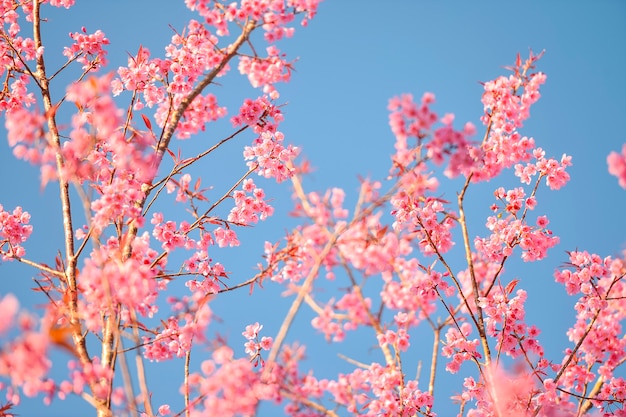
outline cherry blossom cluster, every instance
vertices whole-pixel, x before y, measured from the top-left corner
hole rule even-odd
[[[20,32],[19,17],[19,13],[17,12],[14,4],[9,2],[3,2],[0,6],[0,13],[4,18],[2,23],[3,25],[2,30],[10,36],[15,37]],[[25,12],[29,4],[25,4],[23,7]],[[9,55],[1,54],[5,59],[11,56]],[[30,8],[32,12],[32,4]],[[5,69],[3,66],[3,70]]]
[[[400,166],[407,166],[416,159],[415,154],[409,150],[413,148],[408,142],[409,138],[413,137],[419,141],[426,136],[438,119],[437,114],[432,111],[429,106],[435,101],[435,96],[431,93],[425,93],[422,98],[419,106],[414,102],[412,94],[405,94],[399,97],[395,97],[390,100],[388,106],[388,110],[390,111],[389,120],[390,127],[396,138],[396,154],[394,161]]]
[[[166,56],[168,59],[168,70],[172,72],[172,80],[168,87],[168,92],[176,94],[185,94],[191,91],[195,82],[204,72],[213,68],[219,64],[222,60],[221,52],[215,48],[219,40],[217,36],[213,35],[207,27],[200,22],[192,19],[188,24],[184,35],[174,34],[171,40],[171,44],[166,47]]]
[[[13,148],[13,153],[16,158],[24,160],[34,165],[52,165],[54,161],[54,153],[52,148],[47,145],[42,127],[45,122],[44,116],[34,109],[29,109],[15,105],[5,115],[5,127],[7,130],[7,137],[9,145]]]
[[[467,124],[462,132],[455,131],[452,126],[454,115],[448,114],[442,120],[444,126],[432,131],[439,117],[429,108],[435,99],[433,94],[427,92],[422,98],[420,107],[416,105],[409,94],[391,100],[389,105],[390,115],[390,126],[396,138],[396,152],[392,159],[393,163],[390,174],[398,178],[398,190],[390,200],[393,207],[392,215],[397,219],[393,226],[397,230],[404,229],[417,232],[420,249],[427,255],[447,252],[453,245],[451,230],[455,225],[456,215],[445,206],[449,203],[444,200],[427,196],[437,190],[439,182],[428,169],[425,161],[431,161],[437,165],[443,164],[447,156],[449,164],[445,172],[450,178],[469,171],[464,166],[472,167],[473,159],[468,152],[470,143],[466,138],[474,134],[475,130],[471,124]],[[408,142],[411,137],[415,139],[414,145]]]
[[[75,1],[76,0],[49,0],[50,5],[57,7],[63,7],[67,9],[68,9],[74,5]]]
[[[539,216],[536,221],[536,226],[531,226],[511,215],[504,218],[499,218],[496,216],[490,216],[487,220],[486,227],[491,231],[491,235],[487,238],[476,237],[474,243],[477,251],[484,255],[486,259],[495,262],[501,262],[504,258],[512,255],[515,247],[519,245],[523,252],[521,256],[524,261],[534,261],[544,259],[547,255],[547,250],[555,246],[559,242],[559,238],[553,235],[551,230],[546,228],[549,222],[546,216]]]
[[[244,150],[244,159],[250,162],[247,163],[250,168],[258,167],[258,174],[266,178],[274,178],[277,182],[281,182],[289,178],[293,175],[293,169],[289,167],[289,163],[297,156],[299,149],[290,144],[285,147],[283,144],[284,136],[280,131],[273,134],[269,132],[263,132],[258,138],[254,140],[252,146],[246,146]]]
[[[472,180],[477,181],[488,180],[498,175],[503,169],[508,168],[519,162],[529,160],[534,146],[534,140],[521,135],[518,130],[530,115],[530,107],[540,98],[539,89],[540,85],[545,83],[546,77],[542,72],[528,74],[541,55],[531,55],[523,64],[519,56],[513,69],[513,74],[508,77],[501,76],[484,84],[484,92],[482,98],[485,114],[481,119],[488,129],[486,137],[480,147],[480,161],[474,167]]]
[[[624,298],[626,291],[623,279],[626,275],[626,265],[623,259],[607,257],[603,259],[597,255],[584,252],[570,252],[569,262],[570,268],[555,271],[555,280],[564,285],[568,294],[580,296],[575,307],[577,313],[576,322],[566,333],[573,343],[582,342],[578,351],[571,351],[570,355],[575,359],[568,365],[561,382],[579,391],[581,381],[576,381],[581,369],[590,369],[598,363],[597,375],[589,373],[590,379],[600,375],[606,382],[612,378],[614,369],[626,359],[626,341],[623,337],[622,315],[626,305]]]
[[[228,221],[240,225],[250,225],[256,223],[260,220],[264,220],[273,214],[273,209],[265,200],[265,195],[264,191],[256,186],[253,180],[249,178],[243,181],[242,190],[237,190],[232,194],[236,205],[231,210],[228,216]]]
[[[123,321],[132,323],[132,318],[128,313],[136,311],[145,316],[151,316],[159,310],[156,303],[159,292],[166,289],[166,281],[160,281],[154,278],[160,271],[160,267],[164,266],[164,262],[160,261],[152,267],[158,253],[149,247],[149,238],[147,232],[143,235],[135,238],[133,244],[133,256],[126,260],[122,260],[120,244],[118,240],[112,237],[104,244],[92,251],[90,258],[86,259],[80,275],[82,291],[81,309],[86,326],[93,331],[99,331],[102,325],[101,317],[104,312],[114,313],[121,309]]]
[[[272,337],[264,336],[259,340],[259,333],[262,329],[264,327],[257,322],[251,325],[247,325],[245,331],[241,334],[248,340],[245,344],[245,353],[249,355],[250,361],[254,363],[254,366],[258,366],[259,362],[264,367],[264,362],[261,356],[261,351],[268,351],[272,347],[273,339]]]
[[[501,352],[515,358],[521,355],[535,354],[543,358],[543,350],[537,339],[540,331],[534,326],[526,326],[524,303],[527,297],[526,291],[519,289],[514,297],[510,298],[510,294],[507,294],[497,287],[485,297],[479,297],[479,304],[486,316],[485,325],[487,334],[497,340],[496,348]]]
[[[186,6],[193,11],[197,11],[199,15],[203,17],[206,23],[216,28],[219,36],[229,35],[228,24],[235,21],[245,22],[247,18],[261,23],[265,32],[265,37],[268,42],[273,42],[281,39],[283,35],[292,36],[295,28],[287,27],[297,14],[305,14],[301,23],[304,27],[308,20],[316,16],[318,5],[322,0],[242,0],[238,3],[234,2],[218,8],[212,7],[209,0],[185,0]]]
[[[104,399],[108,397],[110,388],[110,383],[114,375],[113,369],[102,366],[98,357],[94,357],[91,363],[82,366],[77,361],[73,361],[68,362],[68,367],[70,371],[70,380],[62,381],[59,385],[59,398],[63,399],[72,394],[80,395],[84,391],[86,386],[96,386],[99,388],[93,394],[98,398]]]
[[[203,21],[191,20],[182,33],[175,33],[166,49],[166,59],[150,59],[150,51],[141,47],[136,56],[129,58],[127,67],[119,67],[118,72],[119,78],[113,81],[115,95],[126,89],[143,95],[143,100],[148,107],[158,106],[154,118],[160,127],[164,127],[170,119],[172,107],[178,107],[200,79],[209,71],[221,66],[218,76],[224,75],[229,69],[229,64],[223,65],[230,46],[220,47],[220,41],[230,33],[229,26],[235,23],[245,27],[248,18],[260,23],[270,43],[293,34],[294,28],[285,26],[293,21],[295,14],[305,14],[303,23],[315,15],[320,0],[292,1],[256,1],[242,1],[240,5],[234,2],[227,5],[215,4],[205,1],[186,1],[187,7],[199,13]],[[247,76],[253,87],[263,87],[264,92],[274,98],[280,96],[274,87],[276,83],[289,81],[292,66],[274,44],[266,49],[267,56],[239,54],[239,72]],[[197,95],[186,110],[176,129],[176,136],[184,139],[205,129],[206,123],[220,119],[226,115],[226,108],[218,106],[216,97],[212,94]],[[138,100],[134,106],[135,110],[142,110],[144,103]]]
[[[239,113],[231,118],[231,122],[234,127],[245,125],[253,127],[255,133],[259,133],[265,130],[272,131],[276,131],[277,126],[284,118],[282,113],[278,107],[265,97],[260,97],[254,100],[252,99],[245,99],[239,110]]]
[[[0,112],[32,105],[35,101],[35,95],[27,90],[30,79],[25,70],[25,63],[30,63],[43,52],[43,48],[37,49],[33,38],[19,35],[21,30],[19,9],[14,2],[1,2],[0,7],[0,14],[3,18],[0,27],[0,31],[13,41],[9,42],[4,40],[0,41],[0,74],[4,79],[3,88],[0,94]],[[32,21],[32,2],[23,2],[20,7],[29,20]]]
[[[220,284],[219,279],[227,277],[224,266],[218,262],[213,263],[213,261],[209,256],[209,247],[215,245],[215,240],[210,232],[203,230],[200,238],[195,244],[196,251],[184,262],[183,267],[185,271],[202,277],[202,280],[193,279],[186,282],[185,284],[193,294],[216,294],[220,289]],[[216,229],[216,238],[220,239],[218,245],[224,245],[224,239],[221,235],[222,228]],[[235,234],[231,239],[237,239]],[[235,242],[231,240],[232,245],[235,246]]]
[[[477,237],[474,242],[477,250],[490,260],[495,262],[499,262],[512,255],[514,248],[519,245],[522,250],[522,258],[526,261],[533,261],[543,259],[547,254],[547,250],[556,245],[559,241],[558,237],[552,235],[552,231],[546,228],[549,222],[546,216],[538,216],[536,220],[536,227],[532,227],[526,223],[527,210],[534,210],[537,204],[534,191],[529,197],[521,186],[510,190],[500,187],[494,191],[494,195],[500,204],[492,204],[491,209],[498,215],[489,217],[486,225],[488,229],[492,231],[492,235],[488,238]],[[538,154],[543,154],[540,149]]]
[[[473,124],[467,122],[460,132],[453,128],[454,115],[449,113],[440,118],[430,107],[435,101],[435,96],[431,93],[424,93],[419,106],[413,102],[413,97],[409,94],[402,95],[391,99],[388,106],[390,113],[389,119],[391,128],[396,138],[396,153],[393,158],[392,174],[398,170],[405,172],[412,163],[428,160],[439,166],[448,160],[444,174],[451,179],[461,174],[468,175],[474,165],[479,153],[472,146],[472,142],[468,139],[475,134],[476,130]],[[441,122],[442,126],[434,128],[434,124]],[[408,143],[410,138],[415,139],[415,144]]]
[[[163,213],[154,213],[151,222],[154,226],[152,234],[159,242],[162,242],[162,247],[165,251],[169,252],[177,248],[183,247],[187,249],[193,248],[194,244],[193,240],[188,237],[188,233],[190,229],[190,224],[184,220],[178,227],[175,221],[164,221]]]
[[[141,188],[141,184],[133,180],[126,181],[122,178],[116,177],[111,184],[96,188],[102,195],[91,203],[91,208],[94,213],[92,220],[92,227],[98,234],[112,223],[121,222],[125,225],[129,225],[132,221],[139,226],[144,225],[144,219],[141,212],[141,209],[137,207],[137,203],[143,199],[144,195]]]
[[[200,281],[193,279],[187,281],[185,285],[195,294],[211,294],[216,293],[220,290],[219,279],[227,277],[224,266],[218,262],[214,263],[209,254],[209,247],[216,245],[221,248],[238,246],[239,242],[235,231],[231,228],[217,227],[211,232],[204,228],[200,228],[200,239],[195,239],[190,236],[193,227],[185,220],[178,225],[173,221],[164,221],[163,213],[154,213],[151,222],[154,226],[153,231],[153,236],[162,243],[162,249],[169,254],[179,247],[189,251],[196,250],[183,263],[183,269],[188,273],[202,277]]]
[[[67,164],[77,167],[65,175],[70,179],[100,181],[108,181],[114,169],[122,171],[118,177],[132,179],[143,183],[152,179],[155,173],[156,156],[148,150],[154,138],[135,130],[129,138],[119,128],[124,125],[121,117],[122,111],[117,108],[110,94],[111,74],[100,77],[93,77],[84,82],[74,84],[68,88],[67,99],[83,110],[73,116],[70,140],[64,144],[62,152]],[[100,170],[89,175],[81,171],[85,166]]]
[[[377,336],[378,342],[381,346],[389,345],[393,346],[396,351],[406,352],[410,346],[410,335],[405,329],[401,329],[397,331],[398,332],[389,329],[384,332],[384,334],[380,334]]]
[[[273,244],[265,241],[264,250],[265,263],[257,265],[264,276],[269,278],[276,283],[297,282],[302,279],[313,264],[312,258],[308,257],[309,252],[306,250],[318,250],[311,240],[305,238],[299,233],[290,233],[286,238],[285,248],[280,248],[279,243]]]
[[[408,259],[400,258],[395,260],[393,265],[398,275],[398,280],[387,280],[381,292],[381,298],[387,308],[391,310],[396,310],[406,315],[407,324],[414,326],[428,317],[435,311],[438,299],[437,290],[449,296],[453,294],[454,288],[448,285],[441,273],[434,271],[427,273],[423,271],[415,258]]]
[[[380,220],[382,213],[378,212],[357,222],[352,222],[350,227],[343,232],[338,244],[341,256],[355,268],[367,276],[379,274],[392,274],[396,258],[405,255],[411,251],[408,240],[394,233],[388,233],[388,228],[382,226]],[[334,219],[347,218],[349,211],[343,207],[333,208],[332,212]],[[333,189],[333,196],[341,190],[343,196],[343,190]],[[323,217],[317,217],[320,221]]]
[[[280,249],[278,244],[265,243],[265,255],[267,267],[260,267],[271,280],[281,283],[285,282],[298,283],[315,264],[317,258],[323,250],[324,245],[328,242],[329,234],[328,230],[341,230],[345,232],[342,236],[339,246],[345,245],[346,250],[341,252],[354,258],[355,262],[359,262],[360,267],[367,268],[363,252],[359,255],[357,251],[350,250],[355,243],[360,249],[364,248],[360,240],[369,234],[370,230],[367,221],[347,230],[345,219],[348,215],[348,211],[343,207],[344,191],[335,187],[322,195],[316,192],[309,193],[306,197],[306,204],[297,206],[293,214],[305,218],[311,219],[312,224],[303,225],[300,229],[288,234],[284,248]],[[334,278],[333,268],[339,264],[337,257],[340,252],[338,248],[334,248],[323,258],[323,264],[327,270],[326,278],[330,280]],[[375,223],[369,222],[370,226]]]
[[[179,300],[169,300],[172,304],[172,308],[177,312],[177,316],[170,316],[166,322],[163,322],[163,328],[158,330],[155,336],[143,336],[144,346],[144,357],[152,361],[163,361],[171,359],[175,357],[184,357],[191,349],[194,342],[200,342],[206,339],[206,332],[212,317],[212,313],[209,307],[206,303],[199,304],[186,298]]]
[[[184,269],[193,274],[197,274],[203,277],[202,281],[195,280],[197,279],[187,281],[185,284],[192,292],[206,294],[215,294],[219,292],[220,288],[220,279],[228,276],[223,265],[218,262],[211,264],[212,260],[205,251],[200,251],[191,256],[184,264]]]
[[[75,42],[71,46],[65,47],[63,54],[69,60],[76,60],[83,65],[83,70],[88,71],[96,70],[102,67],[106,67],[108,63],[106,57],[107,53],[104,47],[110,43],[101,30],[98,30],[92,34],[88,34],[86,28],[82,27],[80,32],[70,33],[70,38]]]
[[[45,394],[45,401],[49,403],[55,391],[56,385],[54,381],[48,377],[48,373],[52,366],[48,351],[51,345],[47,329],[49,325],[45,320],[38,324],[39,319],[27,314],[19,314],[16,320],[11,320],[16,316],[19,306],[12,296],[7,295],[0,302],[1,313],[7,313],[4,331],[10,326],[15,324],[21,336],[13,340],[4,343],[0,352],[0,375],[7,378],[9,383],[0,382],[0,389],[5,390],[5,398],[16,406],[21,402],[20,391],[27,397],[34,397],[40,394]]]
[[[19,109],[25,106],[30,108],[35,102],[35,97],[33,93],[28,91],[29,78],[24,74],[14,76],[14,80],[8,85],[9,94],[6,94],[6,91],[0,92],[0,111],[4,111],[8,115],[13,110]],[[11,126],[9,123],[7,127]]]
[[[234,247],[239,246],[240,243],[237,236],[236,232],[231,228],[227,228],[219,227],[214,230],[215,241],[220,248],[227,247]]]
[[[446,209],[447,202],[438,198],[430,197],[424,197],[425,188],[421,188],[420,182],[424,177],[420,174],[414,174],[417,169],[403,177],[402,184],[409,178],[416,178],[419,182],[408,188],[402,188],[391,198],[391,203],[394,208],[392,212],[396,219],[393,227],[397,230],[403,228],[410,231],[414,231],[419,242],[419,247],[425,255],[431,255],[437,252],[444,253],[451,249],[454,244],[451,231],[456,224],[456,215]]]
[[[30,220],[30,214],[18,206],[12,212],[6,211],[0,203],[0,253],[2,256],[2,260],[9,260],[18,257],[23,257],[26,252],[22,245],[30,236],[32,232],[32,226],[29,224]]]
[[[177,130],[177,137],[180,139],[186,139],[202,131],[205,131],[206,124],[220,119],[226,116],[226,108],[218,105],[216,95],[210,94],[197,96],[185,112],[183,117],[179,123]],[[161,117],[163,113],[158,111],[155,117],[161,126],[166,121]]]
[[[336,342],[340,342],[344,340],[346,331],[355,330],[361,325],[371,325],[372,321],[369,315],[372,300],[368,298],[362,299],[357,293],[351,292],[346,294],[339,300],[335,302],[331,301],[323,310],[320,314],[311,321],[312,327],[325,334],[327,340],[331,339]]]
[[[335,319],[337,315],[335,313],[332,305],[327,305],[320,311],[316,317],[311,320],[311,326],[318,331],[324,334],[327,341],[340,342],[345,339],[345,330],[339,321]]]
[[[160,127],[164,127],[170,119],[172,106],[176,109],[206,72],[218,66],[225,56],[216,46],[220,40],[198,21],[192,20],[186,29],[185,35],[174,34],[170,45],[166,47],[166,60],[153,59],[149,60],[149,52],[143,49],[138,52],[137,57],[129,60],[129,67],[117,69],[121,79],[117,85],[116,92],[121,92],[120,84],[129,89],[133,86],[139,86],[149,107],[158,105],[155,115],[155,119]],[[186,110],[177,127],[176,136],[181,139],[186,139],[199,132],[205,130],[205,124],[220,119],[226,115],[226,109],[218,105],[216,96],[211,93],[197,96]],[[169,93],[171,100],[167,98]]]
[[[155,173],[155,155],[145,151],[152,139],[136,131],[129,141],[118,127],[122,124],[121,113],[109,95],[111,76],[98,77],[94,77],[82,82],[75,83],[68,87],[66,99],[76,105],[81,111],[72,117],[72,129],[69,135],[69,140],[62,143],[60,150],[64,159],[61,175],[67,180],[82,182],[86,181],[109,182],[113,171],[117,169],[129,179],[135,179],[141,183],[150,179]],[[14,154],[18,157],[41,166],[42,180],[43,185],[58,178],[55,162],[56,149],[49,142],[49,134],[43,132],[44,116],[25,108],[18,108],[7,112],[6,125],[9,135],[9,144],[14,147]]]
[[[530,184],[532,177],[538,174],[542,177],[546,177],[546,183],[551,190],[556,190],[564,186],[570,179],[569,175],[566,171],[566,167],[571,165],[571,157],[564,154],[561,159],[560,162],[552,158],[548,159],[545,158],[545,152],[540,148],[535,148],[532,153],[537,162],[533,163],[527,163],[526,165],[518,164],[515,165],[515,175],[519,177],[522,183]]]
[[[267,48],[267,58],[262,59],[247,57],[241,57],[238,68],[240,73],[248,76],[251,85],[256,88],[263,87],[264,92],[274,98],[279,97],[274,85],[281,82],[288,82],[291,76],[292,66],[290,63],[286,62],[284,58],[285,54],[281,54],[277,47],[273,45]]]
[[[243,153],[244,159],[248,161],[247,164],[250,169],[257,169],[258,174],[266,178],[274,178],[277,182],[281,182],[291,177],[295,173],[295,168],[291,167],[292,161],[299,154],[299,149],[290,144],[285,147],[283,133],[277,130],[278,125],[283,119],[283,115],[277,107],[269,102],[268,98],[262,97],[255,100],[245,99],[238,115],[230,119],[234,126],[245,125],[252,127],[259,136],[253,140],[252,146],[246,146]]]
[[[263,383],[259,373],[255,372],[248,359],[242,358],[236,359],[231,347],[221,346],[214,350],[210,359],[202,362],[200,366],[201,371],[189,374],[189,385],[193,392],[197,393],[198,401],[192,405],[189,416],[196,417],[214,415],[229,417],[254,415],[261,400],[278,400],[279,398],[276,385]]]
[[[150,60],[150,49],[141,46],[134,57],[129,57],[127,67],[119,67],[117,71],[119,78],[116,78],[111,81],[112,93],[116,96],[120,94],[125,90],[134,91],[143,97],[143,102],[138,98],[133,107],[137,111],[143,109],[145,103],[150,109],[164,100],[167,92],[163,86],[156,83],[155,81],[159,80],[163,81],[169,68],[169,63],[165,60],[156,58]]]
[[[366,416],[374,416],[395,417],[415,415],[419,413],[428,416],[434,415],[428,411],[434,401],[431,395],[419,389],[417,381],[413,380],[406,380],[404,375],[394,366],[383,366],[377,363],[373,363],[364,369],[358,368],[351,373],[338,375],[337,380],[318,380],[311,376],[307,376],[300,384],[301,394],[305,392],[311,397],[322,397],[325,392],[329,394],[332,402],[345,407],[347,412],[355,415]]]
[[[508,373],[500,366],[493,364],[485,369],[481,380],[477,381],[472,377],[466,377],[464,383],[465,391],[459,399],[463,401],[475,400],[477,407],[469,412],[474,416],[496,416],[505,415],[519,417],[528,417],[532,415],[531,411],[535,405],[534,397],[539,390],[536,381],[531,373],[526,372],[521,369],[513,373]],[[544,408],[539,415],[546,416],[570,416],[569,413],[555,412],[554,402],[549,402],[544,400],[542,404]]]
[[[477,339],[468,339],[472,331],[472,326],[467,322],[461,324],[459,328],[449,328],[446,333],[445,338],[445,345],[442,349],[442,356],[453,359],[446,364],[446,370],[452,373],[457,373],[464,362],[472,360],[476,361],[483,357],[477,350],[481,342]]]

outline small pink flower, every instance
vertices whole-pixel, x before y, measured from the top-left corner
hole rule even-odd
[[[257,321],[256,323],[248,325],[247,325],[245,330],[242,334],[246,339],[250,340],[255,339],[258,335],[259,331],[263,328],[263,325],[260,325]]]
[[[265,350],[270,350],[272,346],[273,342],[273,338],[271,337],[262,337],[260,344],[259,344],[262,349]]]
[[[549,223],[547,216],[539,216],[537,219],[537,226],[541,228],[545,228]]]

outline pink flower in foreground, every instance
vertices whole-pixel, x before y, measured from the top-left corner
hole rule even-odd
[[[622,148],[622,154],[615,152],[611,152],[607,158],[608,170],[610,174],[615,176],[618,178],[619,184],[621,187],[626,189],[626,144],[624,144]]]
[[[19,302],[16,297],[12,294],[6,294],[0,301],[0,317],[2,317],[2,320],[0,320],[0,335],[6,332],[12,325],[16,315],[19,308]]]
[[[0,352],[0,375],[9,379],[12,386],[21,388],[22,392],[28,397],[33,397],[46,390],[46,376],[52,364],[48,356],[48,350],[50,346],[50,340],[47,334],[27,329],[33,323],[28,323],[26,327],[22,326],[22,335],[16,340],[8,344],[5,344]]]
[[[485,374],[487,380],[483,400],[480,404],[479,409],[484,412],[492,412],[496,415],[506,416],[526,417],[532,415],[529,411],[529,404],[536,390],[536,385],[532,374],[524,372],[520,370],[514,374],[508,374],[499,367],[492,365]]]

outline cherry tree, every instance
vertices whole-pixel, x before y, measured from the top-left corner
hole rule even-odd
[[[323,192],[306,191],[302,179],[310,169],[280,130],[283,117],[280,84],[290,80],[294,62],[279,49],[280,43],[316,15],[319,0],[244,0],[227,4],[215,1],[186,0],[185,5],[198,16],[181,28],[173,28],[170,44],[157,54],[144,47],[129,56],[127,65],[114,71],[107,66],[107,34],[82,28],[70,34],[61,65],[53,68],[42,32],[48,8],[72,8],[74,0],[5,1],[1,4],[3,89],[0,105],[13,155],[40,168],[41,187],[58,187],[62,211],[64,248],[49,248],[54,264],[28,257],[29,238],[37,238],[26,207],[0,207],[0,254],[4,262],[19,262],[34,271],[44,310],[26,311],[14,295],[1,293],[0,415],[19,414],[19,403],[39,396],[53,408],[72,395],[84,398],[98,416],[216,415],[254,416],[263,402],[276,404],[289,416],[435,416],[441,402],[455,402],[461,416],[524,416],[625,415],[626,382],[618,371],[626,357],[623,331],[625,259],[576,250],[553,276],[576,301],[567,335],[571,344],[559,358],[545,355],[540,328],[526,319],[524,282],[506,269],[513,259],[539,263],[558,242],[541,207],[538,189],[558,190],[569,181],[570,156],[552,157],[521,130],[547,76],[537,69],[541,54],[519,55],[506,74],[483,84],[481,127],[468,122],[457,128],[453,114],[438,115],[433,109],[434,95],[426,92],[418,101],[406,94],[389,100],[389,123],[396,143],[387,178],[361,180],[356,206],[346,207],[346,191],[336,187]],[[292,186],[298,225],[281,240],[259,247],[258,272],[235,283],[220,260],[222,248],[239,246],[242,229],[272,216],[274,209],[260,183],[270,180]],[[216,316],[211,304],[228,291],[259,292],[260,286],[282,286],[291,303],[277,335],[267,334],[259,322],[237,330],[242,340],[226,340],[208,331]],[[326,378],[305,367],[305,346],[286,338],[298,310],[313,310],[312,332],[339,346],[351,333],[366,330],[378,355],[345,357],[352,371]],[[213,184],[191,174],[191,167],[206,166],[234,139],[245,142],[242,156],[247,170],[229,184]],[[154,398],[146,368],[183,358],[183,381],[170,387],[183,398],[179,406]],[[469,235],[465,196],[475,185],[489,181],[493,188],[492,211],[480,236]],[[215,87],[235,67],[257,91],[257,97],[241,97],[241,105],[228,113]],[[426,369],[415,374],[404,365],[415,346],[410,336],[417,330],[430,329],[433,354],[423,359]],[[224,120],[230,131],[195,153],[188,144]],[[609,170],[626,189],[626,148],[608,156]],[[437,396],[445,373],[457,376],[459,394],[451,399]],[[51,378],[52,353],[62,351],[67,377]],[[440,182],[454,180],[461,185],[453,198],[439,194]],[[77,71],[75,79],[58,92],[53,81],[70,71]],[[178,218],[168,218],[161,207],[173,203],[187,210]],[[513,172],[518,182],[512,189],[502,178],[505,172]],[[180,283],[185,286],[185,296],[174,295],[172,287]],[[200,359],[191,352],[201,348],[209,354]]]

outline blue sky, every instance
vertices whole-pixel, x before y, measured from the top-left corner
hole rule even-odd
[[[411,92],[417,99],[428,90],[438,97],[434,108],[441,114],[455,112],[457,127],[468,120],[479,126],[481,83],[506,72],[502,67],[513,63],[517,53],[546,51],[537,68],[549,76],[538,101],[521,133],[534,137],[550,156],[572,155],[571,181],[564,189],[553,192],[544,187],[539,191],[537,213],[548,214],[553,232],[562,239],[545,262],[529,264],[515,263],[508,267],[508,278],[520,278],[528,293],[529,321],[543,329],[543,343],[555,359],[566,343],[565,331],[572,322],[571,302],[553,281],[552,271],[567,260],[565,250],[585,249],[603,256],[616,254],[626,247],[624,210],[626,193],[607,172],[606,156],[626,142],[622,124],[626,117],[626,82],[623,75],[626,64],[626,5],[619,1],[591,2],[470,2],[326,0],[320,7],[319,14],[307,28],[298,28],[294,37],[278,46],[297,60],[291,83],[279,87],[286,117],[282,128],[288,141],[300,146],[316,171],[304,181],[308,190],[323,190],[337,185],[348,192],[348,208],[355,201],[359,175],[385,179],[394,142],[388,126],[387,101],[394,95]],[[51,63],[60,53],[70,31],[102,29],[110,40],[110,71],[125,63],[129,52],[135,54],[140,44],[151,49],[153,56],[160,56],[172,33],[169,24],[179,29],[191,15],[185,11],[182,1],[158,0],[81,2],[70,11],[43,9],[50,17],[44,32]],[[0,202],[7,209],[20,204],[31,213],[35,231],[27,249],[30,257],[50,264],[61,247],[61,221],[57,190],[53,184],[40,191],[37,170],[12,158],[3,132],[0,142]],[[226,295],[214,303],[215,313],[225,321],[215,329],[229,337],[236,351],[243,355],[241,331],[248,322],[261,321],[268,336],[276,333],[289,303],[280,298],[280,288],[269,286],[248,298],[247,291]],[[263,240],[279,240],[295,223],[286,216],[292,206],[288,184],[274,186],[257,181],[273,197],[277,215],[252,231],[246,231],[242,247],[215,256],[232,272],[231,279],[236,283],[250,276],[260,258]],[[346,365],[336,359],[337,352],[354,355],[368,363],[368,348],[374,341],[355,334],[345,345],[328,346],[308,324],[313,315],[303,310],[288,340],[308,343],[309,361],[304,364],[327,378]],[[251,138],[244,138],[195,174],[203,174],[203,183],[227,186],[228,179],[244,171],[239,148]],[[21,295],[25,306],[34,307],[46,301],[27,292],[33,285],[31,271],[17,264],[0,264],[0,295],[11,291]],[[470,235],[485,234],[484,221],[493,190],[500,185],[512,187],[516,182],[497,180],[469,191]],[[17,411],[22,416],[79,416],[88,413],[89,407],[80,400],[56,404],[54,411],[44,409],[38,400],[29,400]],[[244,97],[256,96],[240,77],[228,76],[215,93],[233,115]],[[168,383],[180,377],[181,363],[166,366],[167,371],[150,370],[157,404],[177,401],[170,395],[179,388]],[[418,356],[426,353],[432,341],[427,332],[412,338]],[[210,129],[196,139],[179,145],[202,147],[222,131]],[[444,397],[435,400],[440,416],[454,412]],[[441,391],[458,392],[459,378],[447,380]],[[443,183],[441,190],[449,197],[454,196],[459,183]],[[276,409],[261,408],[261,416],[279,415]],[[57,94],[61,94],[63,80],[59,80]],[[57,375],[67,374],[61,366]]]

